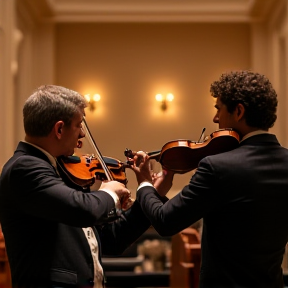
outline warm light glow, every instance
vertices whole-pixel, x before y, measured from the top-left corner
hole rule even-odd
[[[161,102],[161,110],[165,111],[167,108],[167,101],[171,102],[172,100],[173,102],[174,96],[172,93],[168,93],[165,98],[164,98],[162,94],[157,94],[155,97],[155,99],[159,102]]]
[[[84,95],[84,96],[88,103],[89,101],[90,103],[90,98],[91,100],[90,95],[91,94],[88,94]]]
[[[172,100],[173,102],[174,97],[175,96],[171,93],[168,93],[166,96],[166,100],[171,102]]]
[[[94,94],[93,96],[93,100],[97,102],[101,99],[101,96],[98,94]]]
[[[155,97],[155,99],[159,102],[163,101],[163,95],[161,94],[157,94]]]
[[[88,103],[88,105],[91,111],[94,111],[96,108],[96,102],[98,102],[101,98],[102,97],[98,94],[94,94],[91,98],[90,94],[85,94],[84,96]]]

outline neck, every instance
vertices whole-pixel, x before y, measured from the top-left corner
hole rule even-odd
[[[41,148],[46,151],[54,157],[57,157],[56,148],[55,150],[56,145],[52,145],[50,140],[49,137],[35,137],[27,135],[25,137],[25,141],[35,145]]]
[[[265,133],[269,133],[268,130],[264,130],[258,129],[259,130],[255,130],[248,133],[244,136],[241,138],[241,142],[242,141],[252,136]]]
[[[268,132],[268,128],[267,130],[260,129],[262,128],[255,127],[251,127],[246,125],[246,126],[241,127],[241,129],[237,129],[236,131],[238,131],[240,137],[240,141],[241,140],[247,136],[245,135],[258,131]]]

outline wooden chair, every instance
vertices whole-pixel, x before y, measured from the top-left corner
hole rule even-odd
[[[201,256],[201,251],[200,236],[197,230],[193,228],[187,228],[172,237],[172,247],[171,266],[170,283],[170,287],[179,288],[198,288],[199,284],[199,279]]]
[[[10,268],[7,256],[4,239],[4,238],[2,233],[0,229],[0,288],[8,288],[12,287],[11,282],[11,277]]]
[[[152,226],[141,236],[140,236],[138,240],[133,243],[121,256],[116,258],[105,257],[101,258],[107,281],[106,286],[108,288],[119,288],[150,287],[169,287],[170,273],[169,267],[165,270],[157,269],[153,266],[154,270],[150,271],[143,269],[144,263],[147,257],[152,255],[156,248],[152,244],[155,240],[171,242],[171,237],[161,237]],[[151,246],[147,245],[145,249],[138,249],[145,243],[151,243]],[[141,267],[140,271],[134,268],[137,266]],[[152,259],[148,257],[150,261]],[[138,251],[141,250],[141,253]]]

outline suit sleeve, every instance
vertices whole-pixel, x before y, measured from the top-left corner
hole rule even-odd
[[[144,187],[138,190],[137,194],[137,198],[145,214],[158,233],[163,236],[170,236],[179,232],[188,227],[203,217],[207,213],[217,205],[218,196],[217,198],[218,181],[209,159],[205,159],[201,161],[196,172],[192,177],[189,184],[184,187],[180,192],[167,202],[163,204],[154,187]]]
[[[18,158],[13,164],[10,171],[6,177],[11,186],[13,193],[6,193],[4,197],[8,198],[4,200],[7,204],[7,209],[23,211],[25,214],[52,221],[56,221],[65,224],[78,227],[87,227],[101,224],[106,221],[114,213],[115,207],[115,203],[112,197],[104,191],[97,191],[89,193],[85,193],[74,189],[67,186],[57,174],[51,165],[45,161],[35,157],[29,156],[24,156]]]
[[[112,223],[107,223],[100,228],[100,227],[97,228],[101,238],[102,250],[104,255],[118,255],[122,253],[129,246],[139,238],[151,225],[150,221],[146,216],[142,209],[138,200],[136,200],[133,204],[131,208],[123,213],[117,220]],[[159,197],[160,201],[164,203],[168,201],[168,197]]]
[[[100,227],[97,227],[101,240],[102,247],[102,251],[104,255],[119,255],[129,246],[139,238],[151,225],[150,221],[144,214],[138,201],[136,200],[133,204],[130,209],[124,212],[117,220],[110,223],[106,223]]]

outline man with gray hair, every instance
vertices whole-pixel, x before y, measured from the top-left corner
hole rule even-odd
[[[3,167],[0,183],[0,220],[4,236],[12,277],[13,287],[34,287],[103,287],[105,278],[101,263],[101,254],[111,255],[120,254],[144,232],[151,225],[143,213],[137,200],[129,209],[118,215],[116,211],[121,211],[121,207],[126,206],[131,193],[123,184],[117,181],[102,182],[98,191],[83,191],[80,186],[76,189],[60,177],[57,165],[57,158],[61,156],[68,156],[72,155],[79,139],[85,136],[82,125],[85,114],[86,101],[83,96],[76,92],[63,87],[52,85],[46,85],[38,88],[27,100],[23,109],[23,115],[25,134],[25,141],[20,141],[14,154]]]

